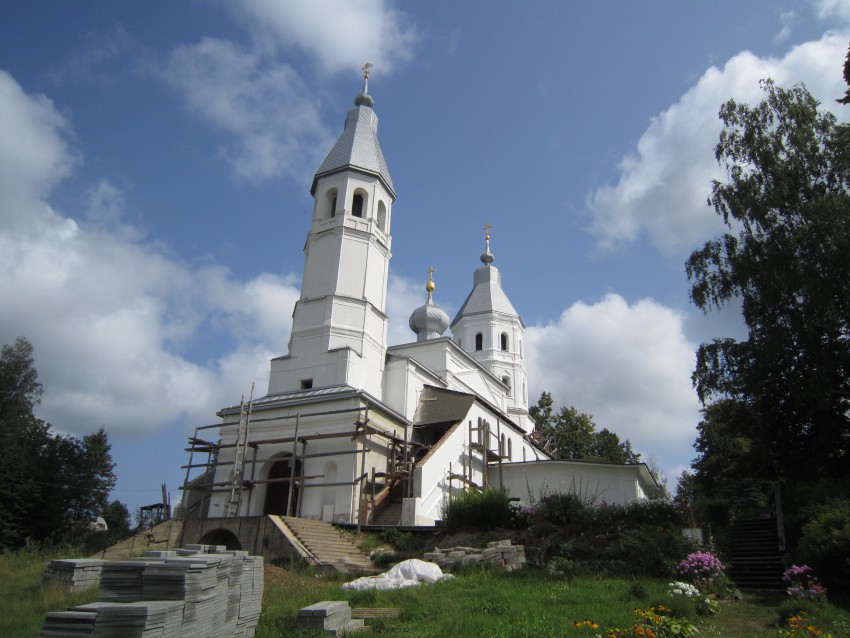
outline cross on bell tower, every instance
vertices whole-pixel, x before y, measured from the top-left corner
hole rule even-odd
[[[314,199],[312,220],[305,247],[305,262],[300,297],[295,307],[288,355],[273,360],[269,386],[269,394],[305,388],[345,385],[365,390],[380,400],[387,344],[387,325],[386,306],[388,270],[391,254],[391,219],[395,190],[377,135],[378,119],[372,108],[374,100],[368,93],[368,80],[372,64],[366,63],[363,68],[364,86],[347,115],[343,131],[314,176],[310,192]]]

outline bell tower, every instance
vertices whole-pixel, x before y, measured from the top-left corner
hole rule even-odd
[[[529,430],[527,377],[524,356],[525,325],[503,290],[501,284],[501,273],[493,264],[495,258],[490,249],[490,224],[485,226],[485,251],[480,257],[482,264],[474,273],[474,286],[450,326],[456,343],[505,384],[508,412],[520,426]]]
[[[347,114],[343,131],[314,176],[310,190],[314,200],[312,220],[304,250],[306,256],[299,301],[295,305],[288,355],[272,360],[269,394],[294,390],[345,384],[366,391],[380,400],[387,343],[386,297],[391,245],[390,225],[395,191],[377,135],[378,119],[372,108],[374,100],[368,93],[369,63],[364,68],[364,87]]]

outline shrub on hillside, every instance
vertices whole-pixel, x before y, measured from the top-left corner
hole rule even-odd
[[[514,515],[514,509],[505,490],[497,489],[487,489],[479,492],[475,491],[455,495],[449,500],[444,501],[442,508],[442,520],[449,529],[471,529],[484,530],[511,527]]]
[[[594,514],[593,507],[576,494],[572,493],[554,493],[543,497],[536,508],[536,513],[538,517],[566,531],[586,529],[591,526],[594,520]]]
[[[809,522],[804,525],[802,537],[799,543],[799,550],[802,558],[813,567],[827,585],[831,587],[845,589],[850,588],[850,499],[834,499],[812,509]]]
[[[682,511],[672,501],[660,500],[637,500],[630,503],[625,507],[625,523],[632,525],[671,525],[679,527],[683,527],[685,523]]]

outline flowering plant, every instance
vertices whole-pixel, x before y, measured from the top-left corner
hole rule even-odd
[[[672,596],[684,596],[688,598],[694,598],[699,596],[700,594],[699,590],[693,585],[679,581],[675,581],[668,584],[670,588],[668,594]]]
[[[806,612],[800,612],[800,613],[787,619],[787,623],[788,627],[780,630],[780,635],[784,638],[798,638],[818,636],[822,638],[832,638],[832,634],[826,633],[808,620]]]
[[[826,599],[827,590],[824,586],[820,584],[811,567],[807,565],[798,566],[793,565],[783,573],[783,581],[788,584],[786,591],[789,597],[793,599],[807,599],[817,601],[822,601]]]
[[[640,616],[640,620],[624,628],[608,628],[604,634],[596,634],[597,638],[627,638],[668,638],[687,637],[698,631],[687,618],[678,618],[672,615],[672,610],[661,605],[657,605],[646,610],[634,609],[635,613]],[[588,620],[573,622],[573,628],[578,629],[588,628],[592,630],[597,629],[598,625]]]
[[[686,579],[701,589],[710,589],[714,582],[723,575],[725,568],[721,561],[709,552],[696,552],[688,555],[685,560],[681,561],[677,567],[678,574],[684,579]]]

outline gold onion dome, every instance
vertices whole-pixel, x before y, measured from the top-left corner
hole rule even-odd
[[[433,292],[436,287],[432,275],[435,269],[429,268],[429,279],[425,287],[428,294],[427,302],[414,310],[409,319],[409,325],[412,331],[417,334],[417,342],[441,337],[449,325],[450,319],[448,315],[433,302]]]

